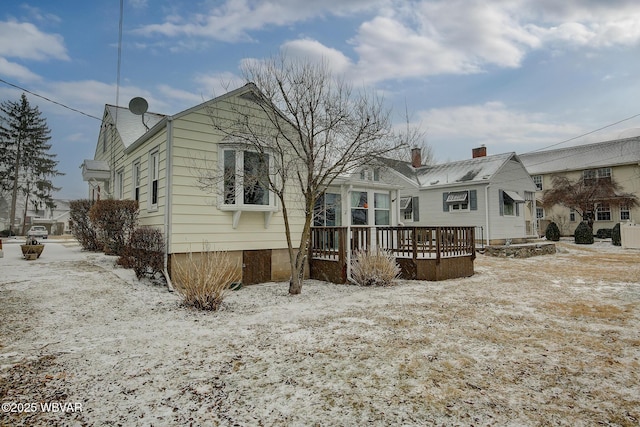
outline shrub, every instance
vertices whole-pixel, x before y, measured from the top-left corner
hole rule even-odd
[[[117,262],[124,267],[133,269],[138,279],[145,275],[153,276],[157,273],[162,271],[164,267],[164,238],[162,233],[158,228],[145,227],[134,230],[130,237],[129,242],[126,246]]]
[[[592,230],[586,222],[581,222],[576,228],[574,234],[575,244],[594,244],[594,239]]]
[[[182,296],[185,305],[204,310],[218,310],[225,297],[232,291],[231,286],[241,280],[241,270],[232,261],[228,253],[223,251],[208,251],[205,245],[203,252],[197,253],[189,252],[182,262],[176,262],[173,266],[175,290]]]
[[[618,223],[613,227],[611,236],[612,242],[613,245],[617,246],[621,246],[621,231],[620,229],[621,225],[622,224]]]
[[[546,231],[545,232],[545,238],[550,241],[559,241],[560,239],[560,232],[559,228],[555,222],[551,222],[547,227]]]
[[[89,215],[93,202],[87,199],[81,199],[79,200],[74,200],[70,202],[70,226],[72,235],[76,238],[83,249],[91,251],[98,251],[102,249],[95,226],[91,223]]]
[[[363,251],[358,251],[352,261],[351,270],[352,278],[358,285],[365,286],[389,286],[394,284],[395,279],[397,279],[400,273],[400,269],[394,258],[388,251],[380,250],[374,253]]]
[[[138,202],[133,200],[99,200],[91,208],[88,216],[97,229],[98,236],[103,245],[104,253],[109,254],[121,255],[130,236],[136,228],[138,217]]]
[[[602,229],[598,229],[596,233],[596,237],[602,239],[611,238],[612,236],[612,229],[608,228],[600,228]]]

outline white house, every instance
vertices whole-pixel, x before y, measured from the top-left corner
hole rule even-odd
[[[473,157],[466,160],[426,166],[421,165],[420,150],[414,150],[412,162],[405,162],[381,158],[382,163],[395,172],[385,179],[403,187],[399,192],[399,221],[405,225],[454,226],[475,226],[480,232],[475,236],[488,244],[501,244],[509,241],[516,243],[537,235],[535,227],[535,185],[516,153],[509,153],[487,156],[485,146],[473,150]]]
[[[212,126],[212,115],[223,120],[234,114],[234,106],[240,105],[260,111],[254,104],[258,89],[251,83],[238,89],[171,116],[151,113],[136,115],[126,108],[106,105],[94,157],[83,162],[83,178],[89,185],[89,197],[95,200],[101,197],[138,200],[140,225],[157,227],[163,231],[167,242],[167,261],[169,269],[187,253],[203,251],[203,243],[208,244],[210,250],[223,250],[228,252],[242,271],[244,284],[287,279],[291,276],[281,207],[273,193],[255,183],[243,182],[243,172],[250,168],[265,168],[265,173],[271,170],[274,157],[262,156],[236,141],[230,140]],[[287,192],[291,200],[288,211],[291,221],[293,238],[300,236],[304,218],[302,207],[297,205],[296,189]],[[206,170],[224,170],[225,183],[205,190],[197,184],[198,178]]]

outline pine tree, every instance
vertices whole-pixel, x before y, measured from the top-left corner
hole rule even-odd
[[[11,204],[9,220],[12,230],[15,223],[18,195],[21,194],[25,200],[24,204],[25,216],[30,200],[34,207],[53,207],[53,192],[60,189],[55,187],[52,182],[53,177],[62,175],[56,168],[58,163],[55,159],[56,155],[49,152],[52,145],[47,142],[51,139],[49,129],[37,106],[33,107],[29,104],[26,95],[22,94],[20,101],[5,101],[0,104],[0,191],[9,193],[11,197]],[[26,232],[23,225],[22,233]]]

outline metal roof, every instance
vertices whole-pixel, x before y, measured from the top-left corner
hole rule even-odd
[[[112,122],[116,124],[116,128],[125,147],[126,148],[143,135],[151,128],[166,116],[161,114],[148,112],[143,115],[135,115],[127,108],[107,104],[105,107],[109,114]]]
[[[640,137],[628,138],[570,147],[559,149],[520,154],[519,157],[526,168],[531,175],[536,175],[549,173],[605,167],[628,164],[636,164],[640,162]]]
[[[424,166],[417,168],[413,168],[410,163],[387,159],[383,160],[386,165],[418,184],[422,188],[429,188],[439,186],[450,186],[453,184],[469,184],[485,182],[489,182],[505,163],[513,158],[517,161],[518,157],[513,152],[501,154],[481,157],[434,165]]]

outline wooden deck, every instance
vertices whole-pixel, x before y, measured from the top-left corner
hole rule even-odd
[[[377,248],[387,250],[394,256],[401,269],[401,277],[405,279],[428,280],[433,281],[470,276],[474,274],[473,263],[475,256],[475,227],[371,227],[353,226],[351,227],[313,227],[311,235],[310,256],[310,272],[312,278],[339,283],[347,283],[347,264],[352,254],[359,250],[370,250]]]

